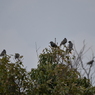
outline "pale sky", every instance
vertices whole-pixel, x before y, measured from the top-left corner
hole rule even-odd
[[[7,54],[12,54],[19,53],[24,56],[24,60],[23,61],[25,66],[29,71],[31,68],[35,68],[37,65],[37,56],[36,52],[35,43],[36,42],[39,49],[39,55],[43,49],[49,46],[49,42],[54,40],[55,37],[59,43],[66,37],[69,40],[73,41],[78,49],[81,49],[83,40],[85,39],[87,46],[88,47],[92,46],[92,49],[94,53],[95,51],[95,6],[95,0],[0,0],[0,46],[0,51],[1,51],[6,48]],[[90,60],[90,55],[88,57]]]

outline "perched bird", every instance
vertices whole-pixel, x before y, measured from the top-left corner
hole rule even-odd
[[[20,54],[16,53],[15,54],[15,59],[18,59],[20,56]]]
[[[57,46],[52,40],[50,43],[51,47],[57,47]]]
[[[61,41],[60,46],[63,44],[64,46],[67,42],[67,39],[65,37],[62,42]]]
[[[70,40],[69,42],[69,46],[68,47],[70,51],[73,49],[73,44]]]
[[[6,50],[5,49],[1,52],[0,56],[2,56],[6,55]]]
[[[92,65],[94,61],[95,60],[92,60],[86,63],[89,65]]]
[[[73,44],[70,40],[68,43],[69,43],[69,48],[73,48]]]

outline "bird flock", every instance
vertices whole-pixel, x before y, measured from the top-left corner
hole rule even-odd
[[[0,57],[4,57],[8,54],[6,54],[6,50],[5,49],[1,52]],[[17,59],[21,58],[20,57],[20,54],[19,53],[15,53],[15,54],[14,58]]]
[[[65,38],[61,41],[60,46],[56,46],[58,45],[52,41],[50,41],[50,43],[51,47],[55,48],[60,47],[63,45],[65,45],[67,42],[67,39]],[[73,43],[70,41],[68,41],[68,44],[69,42],[67,49],[65,50],[71,52],[72,49],[73,51]],[[92,65],[94,61],[95,60],[92,60],[86,63],[89,65]]]
[[[56,47],[54,48],[58,47],[62,47],[61,46],[66,44],[67,43],[67,39],[65,38],[61,41],[60,46],[57,46],[56,43],[55,43],[52,41],[50,41],[51,48],[52,47]],[[70,53],[72,49],[73,51],[73,43],[70,41],[68,41],[69,45],[68,43],[68,49],[66,50],[69,50]]]
[[[60,47],[63,45],[65,45],[67,42],[67,39],[65,38],[61,41],[60,46],[56,46],[58,45],[52,41],[50,41],[50,43],[51,47],[55,48]],[[68,45],[67,49],[70,53],[72,49],[73,51],[73,43],[70,41],[68,41],[69,44]],[[0,57],[2,57],[6,56],[6,50],[5,49],[1,52]],[[19,59],[20,55],[19,53],[15,53],[15,59]],[[94,61],[95,60],[92,60],[86,63],[89,65],[92,65]]]

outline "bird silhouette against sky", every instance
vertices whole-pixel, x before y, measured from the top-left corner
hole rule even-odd
[[[1,52],[0,56],[5,56],[6,54],[6,50],[5,49]]]
[[[19,53],[15,53],[15,59],[17,59],[21,56],[20,55]]]
[[[65,45],[67,43],[67,39],[65,37],[62,42],[61,41],[60,46],[63,45]]]
[[[89,65],[92,65],[94,61],[95,60],[92,60],[86,63]]]
[[[69,43],[68,47],[70,53],[73,48],[73,44],[70,40]]]
[[[57,46],[52,40],[50,43],[51,47],[57,47]]]

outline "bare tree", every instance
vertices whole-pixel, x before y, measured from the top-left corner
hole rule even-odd
[[[94,58],[94,54],[92,54],[92,59],[89,61],[88,62],[84,62],[84,58],[83,58],[86,52],[88,52],[91,48],[92,47],[88,48],[85,52],[85,48],[86,46],[85,41],[83,41],[83,46],[79,53],[77,51],[75,47],[74,48],[74,52],[76,53],[74,53],[76,57],[74,60],[73,65],[73,67],[77,69],[81,74],[81,77],[85,77],[86,75],[87,79],[89,79],[91,82],[91,84],[94,82],[93,79],[95,75],[94,72],[94,67],[93,69],[94,66],[93,65],[95,56]]]

